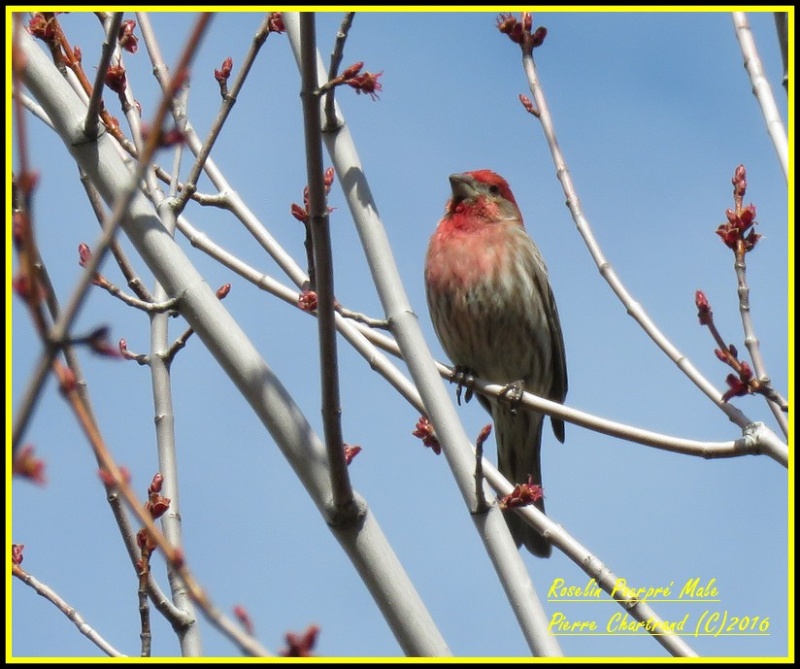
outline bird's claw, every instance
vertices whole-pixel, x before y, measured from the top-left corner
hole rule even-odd
[[[506,384],[500,394],[500,397],[508,402],[510,406],[510,410],[512,414],[516,414],[517,410],[521,403],[523,394],[525,387],[523,380],[519,380]]]
[[[457,384],[456,394],[458,405],[461,406],[461,395],[465,385],[472,384],[474,381],[474,373],[471,369],[463,367],[456,367],[454,371],[453,381]],[[467,387],[464,393],[464,402],[469,403],[473,396],[473,390],[471,387]]]

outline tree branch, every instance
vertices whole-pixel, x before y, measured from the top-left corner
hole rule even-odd
[[[771,138],[784,174],[788,180],[788,142],[786,132],[768,80],[765,75],[746,14],[742,12],[732,12],[733,21],[744,60],[744,66],[747,71],[752,87],[752,92],[756,96],[767,126],[767,131]]]
[[[301,74],[302,84],[301,94],[305,131],[306,157],[309,200],[309,224],[313,248],[317,302],[317,319],[319,335],[323,422],[337,522],[354,522],[357,514],[344,455],[341,421],[338,362],[335,329],[333,265],[330,238],[329,215],[323,175],[319,97],[315,93],[317,86],[317,72],[315,22],[315,13],[305,12],[300,15],[302,62]]]

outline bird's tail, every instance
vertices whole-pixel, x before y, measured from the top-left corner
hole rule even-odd
[[[505,404],[492,402],[492,413],[495,425],[498,454],[498,470],[513,484],[526,483],[530,474],[533,483],[542,486],[540,455],[543,419],[543,414],[520,409],[514,412]],[[540,557],[550,557],[552,548],[550,544],[532,527],[525,522],[516,512],[510,510],[505,512],[505,517],[511,533],[518,547],[524,544],[528,551]],[[535,500],[534,505],[544,513],[544,497]]]

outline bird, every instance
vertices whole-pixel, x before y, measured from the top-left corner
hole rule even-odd
[[[489,169],[453,174],[449,177],[452,194],[429,242],[425,259],[424,279],[428,306],[435,333],[455,369],[510,388],[521,389],[563,404],[567,394],[568,380],[563,336],[557,307],[542,254],[524,227],[522,215],[506,179]],[[543,485],[540,454],[544,414],[516,407],[513,402],[478,396],[480,403],[491,413],[496,435],[498,469],[512,484],[529,483]],[[538,557],[550,557],[551,544],[513,511],[505,511],[505,518],[516,544]],[[564,441],[564,421],[551,417],[553,431],[560,443]],[[544,513],[544,497],[533,502]]]

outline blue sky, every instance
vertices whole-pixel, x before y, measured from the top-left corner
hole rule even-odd
[[[745,353],[732,256],[714,232],[732,205],[730,178],[740,162],[748,168],[747,201],[757,205],[761,242],[747,260],[753,319],[773,385],[788,396],[788,213],[785,181],[746,75],[729,13],[603,13],[542,11],[533,20],[549,30],[544,46],[535,53],[539,75],[583,208],[606,255],[634,296],[677,347],[721,390],[729,370],[713,356],[713,340],[697,321],[694,290],[706,292],[723,337]],[[681,437],[713,441],[736,439],[741,433],[646,337],[603,282],[570,218],[540,127],[516,99],[528,91],[518,48],[494,28],[496,12],[432,13],[364,12],[356,15],[342,65],[362,60],[369,71],[384,71],[379,102],[343,89],[336,96],[353,135],[411,301],[433,352],[444,361],[427,314],[422,279],[424,251],[448,196],[450,173],[489,167],[506,177],[547,263],[564,330],[570,389],[566,404],[600,416]],[[708,461],[646,448],[568,425],[564,446],[546,428],[542,460],[548,514],[637,588],[716,579],[720,602],[664,603],[655,608],[665,619],[699,619],[704,611],[769,620],[769,635],[686,638],[703,656],[784,656],[789,638],[787,577],[788,471],[764,456]],[[185,548],[189,564],[216,604],[228,612],[238,603],[248,608],[261,642],[278,651],[285,632],[320,625],[319,655],[396,656],[402,653],[365,588],[272,440],[197,337],[192,339],[172,366]],[[343,438],[364,448],[349,469],[354,486],[367,500],[455,655],[508,656],[530,654],[445,463],[411,436],[418,415],[340,339]],[[13,482],[13,542],[26,544],[23,567],[55,589],[113,644],[130,655],[138,654],[137,584],[107,506],[88,445],[50,381],[25,438],[47,462],[47,486]],[[303,228],[288,213],[306,183],[299,76],[285,35],[270,35],[212,155],[234,188],[284,247],[304,265]],[[321,435],[315,320],[252,287],[181,240],[181,245],[212,286],[234,284],[225,303]],[[77,244],[94,242],[99,232],[65,147],[40,122],[29,120],[31,161],[42,174],[34,208],[38,242],[63,301],[79,275]],[[155,468],[152,392],[147,368],[81,354],[102,433],[143,497]],[[233,12],[215,15],[192,74],[188,116],[202,138],[219,108],[219,95],[213,72],[230,55],[236,72],[263,15]],[[19,582],[13,582],[12,644],[16,656],[94,656],[99,652],[55,609]],[[380,318],[382,311],[344,200],[335,183],[330,198],[337,299],[350,308]],[[233,218],[219,209],[190,206],[185,213],[195,226],[257,268],[290,283]],[[96,288],[78,318],[77,333],[105,322],[138,353],[149,346],[148,319]],[[566,656],[665,656],[663,649],[648,636],[559,636]],[[772,13],[749,13],[754,35],[784,121],[787,105]],[[14,300],[12,398],[21,394],[39,351],[27,314]],[[75,12],[60,17],[66,34],[82,48],[84,66],[93,76],[101,41],[100,25],[92,15]],[[580,586],[589,578],[556,550],[549,561],[523,556],[542,598],[556,578]],[[159,98],[142,43],[125,61],[135,96],[149,119]],[[174,64],[194,15],[165,13],[151,15],[167,63]],[[604,623],[621,608],[608,601],[590,604],[544,603],[547,614]],[[318,15],[318,43],[326,64],[342,14]],[[178,655],[176,636],[155,613],[153,654]],[[201,619],[206,655],[236,655],[236,648]],[[468,434],[476,435],[489,418],[475,401],[459,409]],[[733,400],[749,417],[777,427],[759,397]],[[120,272],[106,261],[102,272],[119,284]],[[121,118],[114,95],[106,94],[106,105]],[[153,281],[142,261],[135,262],[145,281]],[[172,155],[162,151],[158,162],[171,166]],[[163,560],[154,561],[165,588]]]

